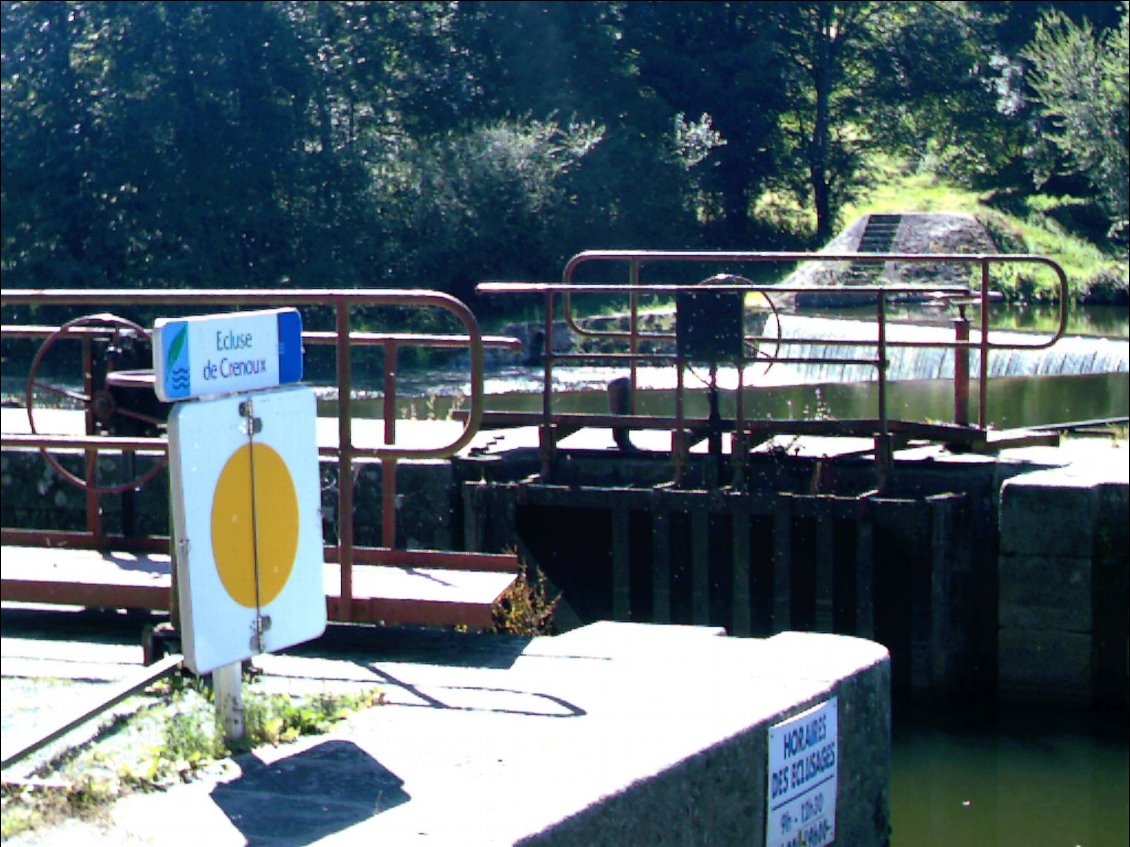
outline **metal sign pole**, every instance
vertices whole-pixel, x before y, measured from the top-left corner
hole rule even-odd
[[[301,319],[293,308],[158,320],[153,331],[157,395],[173,404],[168,427],[179,614],[185,663],[196,674],[212,673],[217,723],[229,745],[245,739],[241,665],[247,658],[319,637],[326,623],[315,398],[312,389],[298,385],[302,372]]]
[[[213,684],[217,721],[223,728],[225,740],[229,743],[242,741],[246,735],[243,719],[242,678],[242,662],[233,662],[221,666],[213,670]]]

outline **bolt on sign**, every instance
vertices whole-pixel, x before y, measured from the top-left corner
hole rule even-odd
[[[315,395],[307,386],[294,386],[177,403],[169,417],[169,449],[182,636],[186,664],[198,674],[318,637],[326,626]],[[155,351],[167,351],[174,347],[161,332],[181,333],[186,322],[208,339],[240,338],[246,325],[240,315],[171,322],[155,327]]]
[[[836,804],[839,753],[838,746],[838,700],[834,697],[796,716],[770,727],[768,735],[768,754],[766,847],[819,847],[832,843],[835,838]]]

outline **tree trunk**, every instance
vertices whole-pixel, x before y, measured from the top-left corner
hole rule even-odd
[[[834,56],[834,32],[831,12],[827,6],[821,5],[813,69],[816,103],[809,157],[810,180],[817,219],[817,243],[824,244],[831,238],[833,222],[831,206],[830,183],[828,176],[828,161],[830,145],[830,101],[832,89]]]
[[[744,163],[733,156],[722,155],[721,163],[722,173],[723,211],[725,222],[725,237],[728,243],[721,246],[738,249],[749,249],[747,242],[749,235],[749,202],[747,190],[748,178],[748,170]]]

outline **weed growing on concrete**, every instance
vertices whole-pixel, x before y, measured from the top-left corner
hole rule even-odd
[[[267,694],[256,696],[245,703],[244,722],[249,747],[271,744],[289,743],[304,735],[323,734],[330,731],[335,723],[360,710],[384,703],[384,692],[371,688],[354,694],[333,694],[325,692],[296,699],[285,694]]]
[[[69,817],[91,817],[103,812],[110,803],[133,791],[159,790],[223,768],[227,756],[263,745],[288,743],[302,736],[328,733],[338,721],[357,711],[384,703],[382,691],[372,687],[354,692],[323,692],[299,697],[265,692],[245,682],[244,699],[245,740],[235,750],[227,745],[217,724],[212,694],[199,678],[174,677],[151,686],[146,695],[151,701],[129,715],[115,718],[100,731],[86,749],[67,751],[38,769],[33,780],[3,785],[0,824],[4,839],[30,829],[53,825]]]
[[[494,631],[498,633],[529,636],[555,634],[554,614],[561,598],[560,593],[551,598],[545,574],[535,566],[531,569],[524,559],[520,559],[517,578],[493,608]]]

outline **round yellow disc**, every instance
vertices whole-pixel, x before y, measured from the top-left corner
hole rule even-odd
[[[285,462],[276,450],[265,444],[245,444],[231,455],[220,474],[214,493],[211,518],[211,538],[216,567],[225,589],[234,601],[247,608],[256,608],[255,557],[259,559],[259,579],[258,602],[260,606],[268,604],[278,596],[287,582],[294,564],[298,541],[298,504],[294,484]]]

